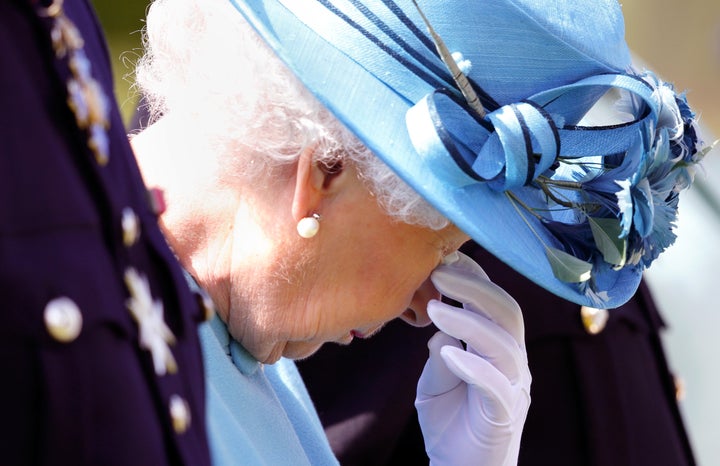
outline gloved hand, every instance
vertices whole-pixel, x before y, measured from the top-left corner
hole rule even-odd
[[[524,326],[519,305],[505,291],[490,281],[486,274],[473,260],[461,253],[451,256],[431,274],[431,280],[440,293],[464,305],[462,309],[434,300],[428,304],[428,313],[439,330],[429,341],[430,356],[419,380],[415,404],[431,464],[437,466],[444,465],[503,466],[517,464],[521,434],[530,401],[529,389],[531,381],[524,341]],[[463,349],[460,339],[465,343],[468,349]]]

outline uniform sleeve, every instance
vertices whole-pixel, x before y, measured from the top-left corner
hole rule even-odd
[[[199,464],[210,464],[205,431],[203,370],[196,329],[202,314],[160,232],[136,166],[112,94],[112,81],[105,46],[92,10],[85,0],[65,0],[56,16],[33,0],[11,0],[0,3],[0,184],[0,293],[2,297],[0,336],[0,409],[4,415],[0,431],[0,455],[4,464]],[[166,341],[172,362],[161,372],[138,329],[143,320],[159,318],[168,331],[159,337]],[[128,304],[134,298],[141,303],[141,319],[131,313]],[[144,288],[128,286],[127,276],[134,272]]]

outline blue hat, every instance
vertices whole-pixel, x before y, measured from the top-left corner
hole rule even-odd
[[[692,113],[681,95],[649,73],[639,76],[632,73],[620,7],[615,0],[445,0],[379,0],[230,0],[301,81],[384,162],[451,221],[496,256],[549,291],[579,304],[609,308],[624,304],[636,290],[643,270],[672,242],[678,192],[691,183],[694,165],[705,152],[697,152]],[[610,88],[622,91],[627,120],[607,126],[577,126],[583,116]]]

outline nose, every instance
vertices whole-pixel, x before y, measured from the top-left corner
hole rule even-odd
[[[424,327],[430,324],[431,320],[427,312],[427,304],[432,299],[440,299],[441,295],[432,284],[431,280],[428,278],[416,291],[410,304],[409,308],[404,311],[400,318],[411,325],[418,327]]]

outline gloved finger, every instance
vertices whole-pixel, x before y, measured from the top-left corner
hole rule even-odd
[[[447,366],[440,354],[442,347],[453,347],[462,349],[460,342],[456,339],[438,330],[428,342],[429,357],[419,380],[417,388],[418,394],[429,396],[437,396],[448,392],[462,382]]]
[[[431,277],[433,284],[440,293],[459,302],[463,303],[465,307],[473,311],[484,315],[499,325],[512,335],[519,344],[524,347],[524,325],[520,308],[515,300],[499,286],[486,279],[481,275],[464,267],[456,267],[452,265],[441,265],[432,272]]]
[[[503,289],[490,281],[484,271],[469,257],[462,255],[458,260],[448,265],[441,265],[434,270],[431,276],[432,283],[442,294],[462,303],[474,311],[483,313],[507,330],[519,339],[518,333],[521,332],[524,339],[524,326],[520,308],[516,301]]]
[[[518,381],[526,362],[525,353],[513,337],[497,324],[484,316],[465,309],[454,307],[436,300],[428,302],[428,314],[437,327],[444,332],[467,343],[468,347],[486,359],[513,382]]]
[[[458,377],[464,381],[471,387],[472,393],[479,398],[480,413],[469,413],[483,416],[486,420],[496,424],[505,424],[511,421],[516,399],[516,391],[505,376],[501,373],[488,361],[478,356],[453,347],[444,347],[440,352],[448,368]]]

